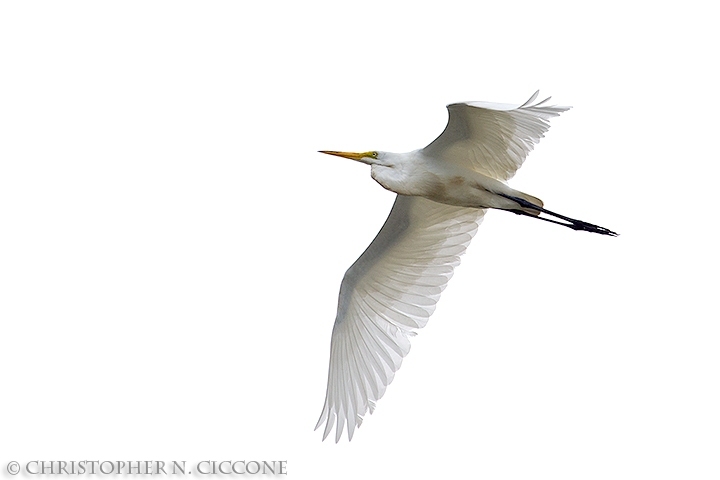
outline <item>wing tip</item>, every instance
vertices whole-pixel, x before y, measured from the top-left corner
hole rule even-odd
[[[345,419],[337,415],[332,414],[328,416],[322,415],[314,429],[315,432],[325,423],[322,440],[324,442],[330,434],[334,427],[335,431],[334,439],[336,444],[340,441],[345,430],[345,424],[347,424],[347,431],[348,441],[352,441],[356,429],[358,429],[362,426],[363,419],[362,415],[358,414],[354,416],[354,422],[349,419],[351,418]],[[374,407],[374,402],[372,402],[373,407],[370,411],[371,414]],[[336,416],[338,420],[337,423],[333,420]]]
[[[521,109],[541,109],[545,113],[555,114],[559,114],[568,110],[572,108],[572,106],[554,105],[545,105],[553,98],[550,96],[538,102],[535,102],[539,94],[540,90],[536,90],[532,96],[523,104],[516,108]]]
[[[538,96],[540,91],[538,88],[533,94],[526,102],[519,107],[517,108],[524,108],[531,104]],[[550,96],[546,99],[542,101],[544,102],[539,102],[541,103],[545,102],[551,98]]]

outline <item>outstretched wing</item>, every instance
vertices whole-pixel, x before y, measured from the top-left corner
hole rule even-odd
[[[538,90],[525,104],[518,106],[480,102],[459,103],[448,105],[449,118],[447,126],[440,136],[423,149],[424,154],[455,163],[501,181],[505,181],[511,178],[522,164],[529,153],[549,129],[549,119],[571,108],[563,106],[545,106],[550,97],[538,103],[534,103],[538,95]]]
[[[347,422],[349,440],[369,409],[372,414],[376,401],[381,398],[410,349],[409,337],[426,324],[440,296],[482,220],[485,210],[448,206],[424,198],[398,195],[388,218],[376,238],[345,274],[340,290],[338,310],[332,334],[328,382],[325,404],[316,429],[325,422],[324,440],[336,424],[335,441],[339,441]]]

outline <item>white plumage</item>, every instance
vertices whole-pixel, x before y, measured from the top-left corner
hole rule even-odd
[[[547,121],[570,107],[544,106],[548,99],[534,104],[537,91],[528,102],[518,107],[478,102],[450,104],[448,125],[441,135],[424,149],[402,154],[379,152],[352,153],[329,151],[322,152],[356,160],[372,165],[372,176],[384,187],[399,193],[387,220],[374,240],[346,273],[341,284],[337,314],[332,334],[328,381],[325,404],[315,429],[325,423],[324,440],[335,426],[335,441],[339,441],[346,424],[350,440],[368,410],[372,412],[410,349],[410,337],[426,324],[436,304],[482,220],[487,208],[497,208],[537,217],[542,211],[571,223],[561,223],[571,228],[612,235],[612,231],[544,210],[539,199],[508,188],[503,182],[511,178],[550,126]]]

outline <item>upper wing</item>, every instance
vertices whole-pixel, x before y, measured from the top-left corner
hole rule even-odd
[[[571,108],[562,106],[543,106],[550,98],[537,103],[533,103],[538,96],[539,90],[523,105],[517,106],[479,102],[459,103],[448,105],[449,117],[448,124],[442,134],[422,150],[428,155],[448,161],[454,162],[490,177],[503,181],[510,179],[522,164],[529,153],[549,129],[549,119]]]
[[[372,413],[376,401],[381,398],[410,348],[409,337],[426,324],[440,296],[482,220],[485,210],[444,205],[424,198],[398,195],[388,218],[376,238],[346,273],[341,285],[337,315],[332,334],[328,383],[325,404],[316,429],[325,421],[324,440],[337,420],[336,443],[340,437],[347,421],[349,439],[368,410]]]

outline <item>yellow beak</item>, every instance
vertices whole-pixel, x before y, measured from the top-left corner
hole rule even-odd
[[[349,152],[329,151],[320,151],[318,152],[330,155],[338,156],[358,161],[367,156],[369,157],[368,152],[360,153]]]

